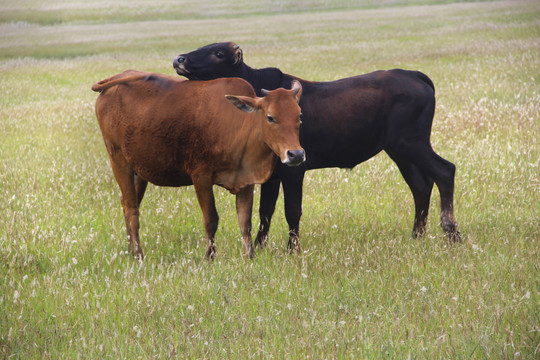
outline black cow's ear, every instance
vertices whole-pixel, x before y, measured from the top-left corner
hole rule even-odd
[[[233,66],[237,67],[238,66],[243,62],[243,54],[242,50],[238,45],[234,45],[233,50],[234,48],[234,61]]]
[[[231,102],[239,109],[245,112],[252,112],[256,110],[256,99],[249,97],[245,96],[241,96],[225,95],[226,98]]]

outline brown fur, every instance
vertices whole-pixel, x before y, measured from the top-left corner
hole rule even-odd
[[[298,141],[300,108],[297,103],[302,92],[278,89],[263,98],[257,98],[253,89],[246,81],[237,78],[208,81],[187,81],[163,75],[130,70],[92,85],[92,90],[101,92],[96,102],[96,113],[115,177],[120,187],[130,249],[138,259],[143,257],[139,241],[139,208],[148,182],[161,186],[185,186],[193,184],[203,213],[207,240],[206,256],[212,259],[215,253],[214,236],[217,229],[218,217],[215,207],[212,185],[217,183],[237,195],[237,208],[245,254],[251,258],[254,254],[251,242],[251,215],[253,196],[253,184],[265,182],[272,173],[276,160],[275,153],[286,163],[288,150],[302,150]],[[279,123],[268,123],[267,114],[271,114]],[[241,112],[237,107],[241,107],[251,113]]]

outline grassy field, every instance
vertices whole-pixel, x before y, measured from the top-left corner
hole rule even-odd
[[[293,6],[284,1],[116,1],[19,1],[15,3],[1,0],[0,13],[0,358],[162,359],[166,358],[387,359],[540,359],[540,145],[540,1],[469,2],[431,1],[298,1]],[[397,168],[384,153],[351,170],[331,169],[308,172],[304,185],[304,214],[301,225],[303,253],[291,256],[286,252],[287,231],[281,195],[267,247],[252,261],[244,261],[232,195],[216,186],[215,190],[221,221],[216,240],[217,256],[213,263],[203,260],[205,246],[202,218],[192,187],[177,189],[149,186],[141,211],[141,243],[146,256],[141,264],[128,254],[118,187],[113,177],[93,109],[97,94],[89,90],[92,83],[130,68],[173,75],[172,57],[216,41],[235,41],[243,48],[245,62],[254,67],[278,66],[286,72],[311,80],[330,80],[393,67],[422,70],[435,81],[437,104],[432,136],[434,150],[457,165],[455,208],[464,243],[450,246],[439,226],[439,197],[434,190],[426,238],[412,239],[413,199]]]

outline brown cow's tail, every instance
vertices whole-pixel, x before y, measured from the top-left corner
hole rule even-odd
[[[107,89],[116,85],[122,84],[127,82],[139,80],[144,80],[149,74],[139,74],[141,75],[126,76],[128,77],[118,78],[118,75],[102,80],[92,85],[91,89],[96,92],[101,92]]]

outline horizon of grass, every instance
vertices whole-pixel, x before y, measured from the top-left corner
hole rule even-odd
[[[440,5],[457,2],[453,0],[317,0],[290,2],[278,2],[271,0],[263,0],[251,1],[247,0],[225,1],[218,2],[209,0],[196,1],[178,1],[170,2],[166,1],[150,2],[127,0],[115,1],[114,5],[107,1],[95,1],[91,2],[75,1],[66,2],[55,0],[44,3],[31,0],[21,0],[16,3],[0,1],[0,23],[12,23],[25,25],[36,24],[48,26],[68,23],[89,24],[106,24],[131,22],[192,20],[213,19],[234,19],[257,16],[265,16],[286,13],[306,13],[361,9],[376,9],[390,7],[401,7],[425,5]],[[495,0],[464,0],[458,2],[486,2]]]

